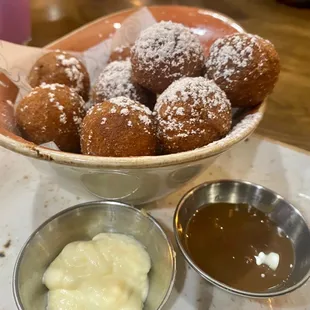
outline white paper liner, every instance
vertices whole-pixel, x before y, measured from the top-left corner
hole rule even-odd
[[[50,149],[59,151],[60,150],[56,144],[52,141],[50,142],[44,143],[39,146],[43,147],[48,148]]]

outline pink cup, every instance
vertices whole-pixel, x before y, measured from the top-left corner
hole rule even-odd
[[[30,0],[0,0],[0,40],[4,40],[19,44],[24,44],[30,40],[31,34],[30,7]]]

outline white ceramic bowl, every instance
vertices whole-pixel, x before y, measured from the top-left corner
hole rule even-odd
[[[89,156],[62,152],[38,146],[19,137],[15,124],[13,108],[8,104],[7,100],[16,101],[16,86],[0,73],[0,82],[5,83],[8,87],[0,87],[0,145],[13,151],[30,157],[37,168],[48,175],[57,177],[57,182],[70,189],[87,190],[101,198],[119,200],[135,204],[140,204],[152,201],[172,193],[206,169],[214,160],[217,156],[249,136],[259,124],[265,109],[265,102],[249,111],[238,111],[234,116],[234,123],[239,127],[225,138],[217,142],[195,150],[172,155],[126,158],[113,158]],[[170,20],[181,23],[192,28],[197,34],[201,34],[201,40],[208,53],[208,48],[217,37],[244,30],[232,20],[218,13],[206,10],[191,7],[173,6],[158,6],[149,8],[156,20]],[[50,45],[49,48],[55,48],[82,51],[98,43],[109,36],[115,30],[112,25],[119,23],[135,11],[130,10],[120,12],[100,19],[80,29]]]

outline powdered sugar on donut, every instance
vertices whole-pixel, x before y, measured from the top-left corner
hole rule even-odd
[[[39,87],[43,89],[51,89],[49,90],[54,91],[58,88],[62,88],[66,87],[62,84],[57,83],[49,84],[48,84],[44,82],[42,83],[41,83]],[[33,90],[30,94],[36,93],[35,89],[34,92]]]
[[[15,115],[21,132],[31,141],[37,144],[41,144],[46,142],[53,141],[58,147],[62,151],[78,152],[80,147],[79,135],[80,125],[85,115],[83,107],[84,100],[67,86],[60,84],[43,84],[33,89],[31,93],[23,98],[18,104]]]
[[[49,101],[52,103],[55,102],[55,91],[61,89],[65,91],[65,85],[56,83],[48,84],[44,82],[39,86],[33,89],[28,95],[29,97],[38,93],[38,88],[47,89],[51,91],[48,94]],[[71,104],[75,105],[77,104],[86,111],[86,105],[84,99],[76,92],[71,88],[69,88],[70,94]],[[56,104],[60,104],[57,101]]]
[[[81,96],[71,88],[70,89],[70,99],[72,100],[73,104],[77,104],[82,108],[83,108],[84,111],[87,111],[88,109],[88,103],[86,103],[82,97],[83,96]]]
[[[73,121],[76,125],[80,125],[82,121],[82,117],[77,115],[77,112],[81,115],[84,114],[85,108],[85,103],[82,97],[71,88],[67,88],[65,85],[56,83],[52,84],[43,83],[34,89],[28,96],[32,96],[38,93],[39,88],[43,89],[47,89],[50,91],[46,94],[51,105],[53,104],[60,112],[59,120],[61,124],[66,124],[68,120],[67,114],[66,113],[65,108],[58,100],[57,92],[62,91],[66,92],[69,90],[70,97],[70,102],[72,106],[76,106],[78,109],[76,113],[73,109]]]
[[[65,53],[63,53],[56,55],[57,62],[58,61],[59,61],[60,65],[65,68],[64,70],[66,74],[70,81],[75,82],[76,86],[74,89],[75,91],[79,92],[83,90],[83,83],[84,75],[81,70],[82,69],[80,61],[75,57]]]
[[[146,132],[150,133],[150,126],[153,126],[152,112],[149,108],[135,101],[123,96],[116,97],[109,100],[113,105],[110,109],[108,114],[104,116],[105,120],[100,123],[104,126],[109,118],[109,114],[117,114],[125,118],[128,127],[132,127],[134,124],[134,122],[131,118],[132,115],[139,125],[141,125]],[[100,103],[93,106],[88,112],[89,115],[96,113],[101,113],[102,108]]]
[[[94,90],[97,96],[101,96],[107,99],[109,99],[120,96],[124,96],[139,101],[139,95],[137,91],[137,85],[134,85],[131,80],[131,63],[128,61],[114,61],[109,64],[98,77]]]
[[[184,115],[184,107],[179,107],[174,109],[174,104],[178,102],[185,102],[191,99],[192,103],[191,107],[193,116],[198,113],[194,109],[199,105],[204,104],[209,106],[218,107],[218,111],[221,112],[231,108],[230,102],[226,97],[224,92],[211,80],[208,80],[202,77],[198,77],[194,78],[183,78],[174,82],[170,85],[166,91],[165,91],[158,97],[156,106],[155,107],[155,111],[159,111],[163,103],[168,103],[171,108],[169,111],[175,111],[179,115]],[[210,94],[214,95],[211,98]],[[204,99],[209,98],[209,101]]]
[[[94,105],[88,112],[82,123],[81,130],[81,148],[83,154],[121,157],[146,155],[154,155],[156,148],[156,140],[155,129],[152,112],[145,106],[126,97],[117,97]],[[93,135],[89,136],[90,130],[93,130]]]
[[[212,81],[201,77],[195,78],[184,78],[176,81],[169,86],[167,90],[162,93],[158,98],[155,108],[158,125],[158,135],[163,136],[168,140],[174,140],[175,137],[185,138],[192,135],[201,135],[206,134],[206,128],[205,123],[217,123],[220,118],[228,120],[222,123],[224,131],[229,130],[231,122],[231,105],[224,92]]]
[[[123,96],[119,96],[111,99],[108,101],[118,106],[124,108],[120,111],[124,111],[126,108],[131,110],[138,111],[150,117],[152,114],[151,110],[147,107],[135,101]],[[126,115],[126,113],[122,113],[125,115]]]
[[[177,23],[163,21],[158,23],[157,23],[141,32],[140,36],[133,47],[132,52],[137,57],[140,69],[152,71],[156,67],[161,67],[162,70],[176,77],[182,77],[182,68],[189,62],[203,61],[203,49],[197,36],[191,32],[189,28]],[[173,73],[171,72],[176,66],[179,70]]]
[[[210,53],[206,63],[207,70],[210,68],[212,71],[212,77],[216,80],[222,78],[229,82],[233,82],[232,76],[239,73],[252,63],[255,49],[260,49],[258,42],[258,36],[249,34],[236,34],[217,39],[213,44],[210,49]]]

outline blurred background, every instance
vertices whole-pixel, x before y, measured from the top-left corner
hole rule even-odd
[[[32,20],[32,37],[30,44],[34,46],[42,46],[79,27],[102,16],[121,10],[148,5],[174,4],[187,5],[209,8],[226,14],[233,18],[248,30],[276,40],[278,35],[286,33],[290,38],[294,32],[303,30],[308,32],[310,23],[308,10],[304,10],[283,4],[285,3],[298,6],[305,6],[309,3],[308,0],[285,0],[281,1],[271,0],[182,0],[175,1],[159,0],[49,0],[3,0],[9,2],[25,2],[30,1]],[[279,42],[273,42],[278,45]]]
[[[196,6],[215,10],[230,16],[243,26],[247,31],[258,34],[274,43],[281,57],[282,69],[279,82],[269,101],[268,110],[259,128],[258,133],[299,147],[310,151],[310,105],[309,101],[310,79],[310,11],[309,6],[310,0],[193,0],[167,1],[163,0],[0,0],[0,38],[19,43],[26,43],[32,46],[41,47],[82,26],[98,18],[124,9],[141,7],[147,5],[175,4]]]

